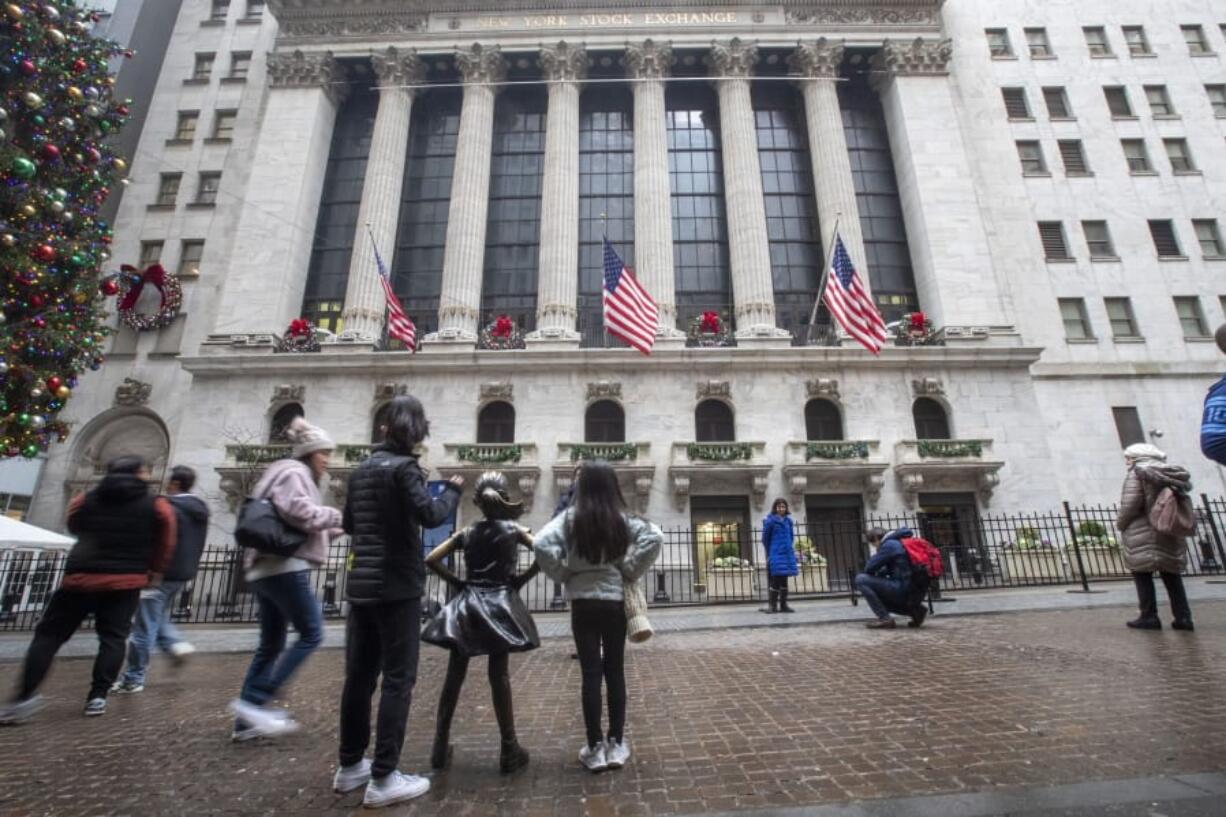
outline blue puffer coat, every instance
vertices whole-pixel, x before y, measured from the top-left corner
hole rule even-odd
[[[763,536],[762,543],[766,551],[769,574],[775,576],[794,576],[798,574],[798,568],[794,546],[794,534],[793,521],[790,515],[782,516],[772,513],[763,520]]]

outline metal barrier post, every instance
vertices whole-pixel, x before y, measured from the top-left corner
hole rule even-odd
[[[666,603],[670,601],[670,597],[667,591],[666,584],[666,577],[663,570],[657,568],[656,575],[656,588],[653,601],[657,603]]]
[[[557,582],[553,582],[553,595],[550,604],[550,610],[556,611],[566,609],[566,602],[562,594],[562,588],[561,584]]]
[[[849,599],[853,607],[854,606],[858,606],[858,596],[856,592],[855,578],[856,574],[855,569],[849,567],[847,570],[849,591]]]
[[[1107,592],[1103,590],[1091,590],[1088,581],[1078,542],[1077,532],[1072,517],[1071,508],[1068,502],[1064,500],[1063,505],[1071,539],[1071,543],[1073,550],[1078,571],[1080,575],[1081,588],[1068,590],[1069,593],[1092,593]]]

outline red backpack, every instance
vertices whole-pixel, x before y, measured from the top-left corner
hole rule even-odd
[[[936,579],[941,577],[944,571],[942,558],[939,550],[923,538],[916,537],[902,539],[901,543],[915,568],[924,570],[930,579]]]

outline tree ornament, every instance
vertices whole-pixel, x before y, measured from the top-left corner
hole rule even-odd
[[[24,75],[28,77],[33,76],[37,73],[37,68],[33,61],[27,59],[20,62],[17,69]]]
[[[81,101],[84,97],[81,89],[75,86],[69,86],[66,91],[68,97],[74,101]]]
[[[45,160],[51,162],[58,162],[61,157],[61,151],[56,145],[48,144],[42,148],[42,155]]]
[[[24,94],[22,98],[24,103],[30,108],[40,108],[43,104],[43,98],[38,94],[31,91]]]
[[[20,20],[24,15],[23,9],[18,5],[14,3],[9,3],[5,5],[5,10],[9,17],[15,20]]]
[[[56,257],[56,252],[54,248],[49,245],[44,244],[36,247],[32,254],[35,259],[45,264],[49,264],[55,261]]]
[[[37,173],[37,167],[33,161],[23,157],[18,157],[13,160],[11,168],[13,173],[20,178],[25,179],[30,179]]]
[[[56,396],[61,400],[65,400],[69,398],[71,394],[71,389],[66,386],[62,386],[55,390]]]
[[[53,28],[47,30],[47,36],[55,45],[59,46],[64,45],[67,39],[63,32]]]
[[[101,282],[100,287],[102,294],[109,297],[117,294],[119,290],[119,286],[115,279],[108,277]]]
[[[48,391],[55,392],[62,386],[64,382],[62,378],[57,375],[54,375],[46,379],[45,383]]]
[[[74,73],[79,74],[85,71],[88,67],[88,63],[82,58],[77,58],[72,64],[71,69]]]

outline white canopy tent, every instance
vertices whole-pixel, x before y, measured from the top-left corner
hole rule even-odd
[[[43,529],[5,516],[0,515],[0,549],[15,549],[38,548],[56,550],[68,550],[75,542],[74,538]]]

